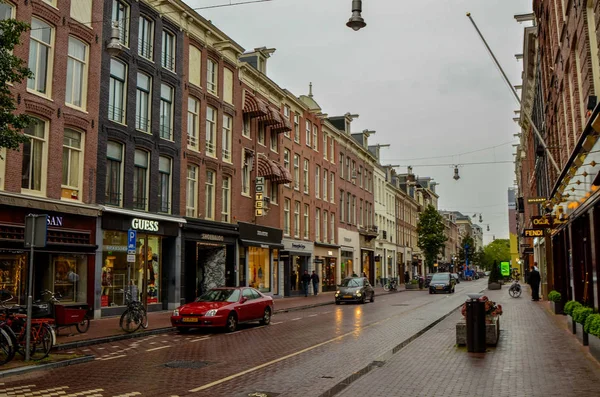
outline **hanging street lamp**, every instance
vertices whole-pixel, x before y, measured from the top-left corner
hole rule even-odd
[[[346,25],[355,31],[359,30],[367,25],[361,15],[362,9],[362,0],[352,0],[352,15]]]

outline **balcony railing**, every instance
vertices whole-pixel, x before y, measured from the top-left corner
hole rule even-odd
[[[145,210],[146,208],[147,198],[145,197],[139,197],[139,198],[134,196],[133,201],[133,208],[136,209],[141,210]]]
[[[124,116],[125,114],[124,109],[109,105],[108,108],[108,116],[110,120],[115,121],[121,124],[124,120]]]
[[[152,59],[153,46],[151,42],[150,41],[146,42],[143,37],[138,40],[138,47],[139,45],[138,51],[139,55],[147,59]]]
[[[105,197],[105,202],[107,205],[120,206],[121,202],[121,194],[117,192],[106,192]]]
[[[159,127],[160,129],[160,137],[164,139],[171,140],[172,140],[172,128],[168,125],[161,124]]]
[[[198,148],[198,138],[189,134],[187,136],[187,145],[196,149]]]
[[[136,129],[141,130],[147,132],[149,129],[149,120],[148,118],[137,115],[136,116]]]

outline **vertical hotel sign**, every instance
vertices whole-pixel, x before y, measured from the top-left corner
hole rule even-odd
[[[255,183],[255,217],[259,217],[264,215],[264,191],[265,177],[257,177]]]

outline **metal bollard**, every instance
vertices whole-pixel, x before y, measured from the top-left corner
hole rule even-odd
[[[479,353],[484,353],[486,350],[486,336],[485,313],[485,303],[473,299],[467,301],[466,319],[467,335],[467,348],[468,352]]]

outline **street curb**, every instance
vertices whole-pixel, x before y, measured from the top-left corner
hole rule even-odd
[[[72,359],[65,360],[58,362],[39,365],[34,365],[23,367],[0,371],[0,378],[3,378],[11,376],[24,374],[29,372],[45,370],[57,368],[89,362],[94,360],[95,356],[89,355],[88,356],[80,357]]]
[[[378,359],[370,363],[366,366],[339,382],[335,385],[318,396],[319,397],[333,397],[340,393],[354,382],[370,372],[374,369],[378,368],[384,365],[386,361],[399,351],[431,329],[437,325],[448,317],[461,307],[463,304],[462,302],[460,305],[454,308],[444,315],[431,323],[413,335],[403,341],[384,354]],[[479,292],[484,293],[485,289]]]
[[[139,338],[146,336],[161,334],[175,331],[175,327],[165,327],[127,334],[119,334],[106,337],[64,343],[53,346],[53,350],[58,351],[73,349],[76,349],[82,347],[111,342],[130,339]]]

